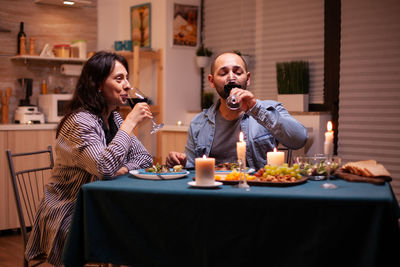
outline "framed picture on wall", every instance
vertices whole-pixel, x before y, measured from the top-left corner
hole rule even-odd
[[[198,6],[179,4],[174,3],[174,7],[173,32],[173,46],[179,46],[196,47],[198,42],[198,22],[199,10]]]
[[[151,4],[149,3],[133,6],[132,6],[130,10],[131,20],[131,37],[133,46],[138,46],[146,48],[151,48]]]

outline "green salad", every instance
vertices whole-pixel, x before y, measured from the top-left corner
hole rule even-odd
[[[176,172],[181,172],[183,168],[183,166],[181,165],[176,165],[171,169],[166,166],[161,164],[157,163],[151,167],[145,169],[147,173],[148,172],[159,173]]]
[[[317,163],[306,162],[300,163],[300,174],[304,176],[324,176],[328,174],[328,169],[329,167],[325,160],[322,160]],[[331,171],[329,172],[333,173],[338,169],[339,165],[337,162],[332,162],[330,165]]]

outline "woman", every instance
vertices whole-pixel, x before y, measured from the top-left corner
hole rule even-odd
[[[118,106],[126,104],[130,87],[128,80],[128,64],[123,57],[113,53],[103,52],[98,52],[89,59],[83,69],[72,100],[67,108],[67,113],[60,122],[57,129],[57,137],[55,166],[52,173],[52,182],[46,186],[45,194],[38,211],[33,229],[26,248],[25,255],[28,260],[44,255],[48,262],[56,266],[62,266],[61,257],[79,189],[83,184],[128,173],[129,170],[148,167],[152,165],[152,157],[133,134],[133,130],[143,120],[152,118],[149,106],[145,103],[138,103],[128,115],[124,121],[115,110]]]

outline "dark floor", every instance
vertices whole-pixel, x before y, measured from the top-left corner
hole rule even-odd
[[[23,243],[22,236],[19,230],[2,230],[0,233],[0,267],[18,267],[23,266]],[[52,265],[46,263],[39,266],[48,267]]]
[[[23,267],[23,240],[19,230],[0,230],[0,267]],[[119,265],[105,264],[97,264],[86,264],[85,267],[113,267]],[[53,265],[46,263],[44,263],[38,266],[42,267],[52,267]],[[35,262],[31,263],[34,264]]]

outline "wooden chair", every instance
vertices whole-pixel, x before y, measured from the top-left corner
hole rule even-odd
[[[39,204],[43,196],[46,182],[54,165],[53,155],[51,145],[45,150],[23,153],[12,153],[8,148],[6,151],[11,177],[18,215],[24,244],[24,252],[29,236],[30,228],[34,223],[34,221]],[[44,262],[45,258],[41,257],[35,264],[30,266],[36,266]],[[24,266],[28,267],[28,261],[24,258]],[[34,164],[33,168],[30,163]]]

